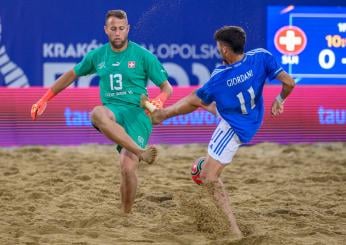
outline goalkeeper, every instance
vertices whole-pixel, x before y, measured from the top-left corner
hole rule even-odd
[[[100,78],[100,94],[103,105],[97,106],[91,111],[91,118],[93,125],[109,139],[117,145],[117,149],[120,154],[120,163],[121,177],[120,192],[123,211],[129,213],[134,203],[137,187],[137,174],[138,162],[142,160],[152,164],[157,158],[157,149],[153,146],[146,147],[152,130],[152,123],[140,104],[141,95],[147,95],[146,87],[149,79],[160,88],[160,94],[150,102],[160,109],[172,92],[172,87],[168,81],[167,73],[156,57],[151,53],[137,44],[128,40],[129,27],[127,15],[123,10],[111,10],[106,13],[104,30],[109,39],[108,43],[86,54],[82,61],[71,70],[63,74],[42,97],[32,106],[31,115],[34,120],[43,113],[48,101],[72,83],[78,77],[96,73]]]

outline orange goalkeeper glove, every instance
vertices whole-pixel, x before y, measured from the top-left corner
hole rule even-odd
[[[47,104],[47,102],[53,98],[56,94],[50,89],[48,89],[48,91],[43,95],[41,99],[36,102],[36,103],[32,105],[31,112],[31,116],[33,120],[36,120],[37,116],[43,115],[42,114],[46,108]]]
[[[162,109],[164,104],[168,98],[168,94],[165,92],[161,92],[158,96],[151,100],[150,101],[151,103],[157,107],[157,109]]]

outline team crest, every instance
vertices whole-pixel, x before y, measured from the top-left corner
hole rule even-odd
[[[128,68],[132,69],[135,68],[136,63],[134,62],[136,61],[128,61]]]

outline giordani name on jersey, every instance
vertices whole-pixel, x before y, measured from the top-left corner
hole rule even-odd
[[[253,73],[252,69],[236,77],[232,78],[228,80],[227,79],[227,84],[229,87],[234,86],[241,83],[246,82],[244,81],[251,79],[249,78],[253,77]]]

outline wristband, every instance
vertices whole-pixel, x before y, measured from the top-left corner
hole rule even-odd
[[[281,104],[283,104],[285,100],[281,97],[281,94],[279,94],[276,98],[277,101]]]
[[[56,94],[57,93],[55,93],[50,89],[48,89],[45,94],[44,94],[40,100],[46,102],[50,101]]]

